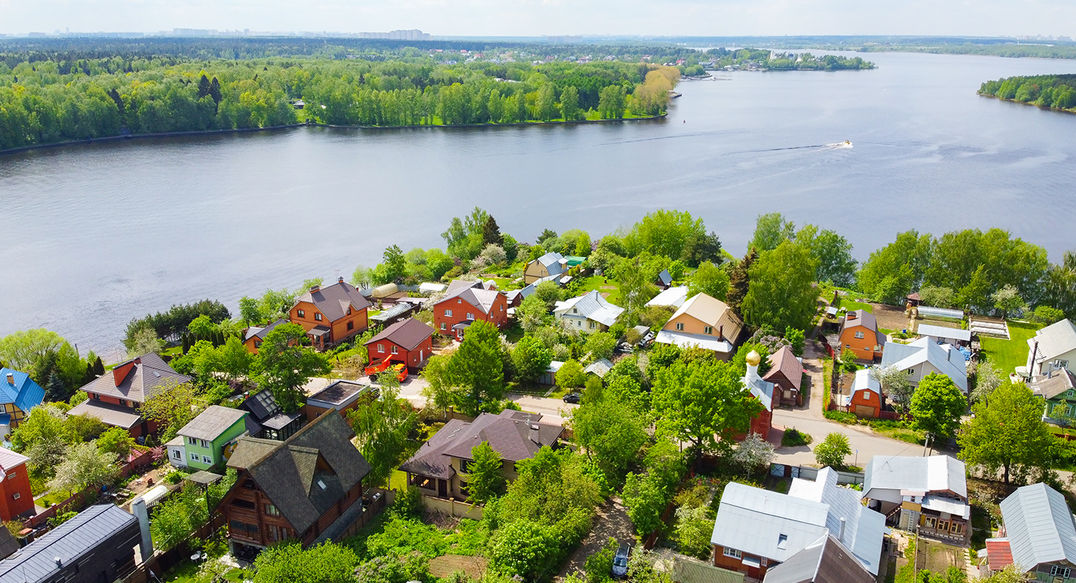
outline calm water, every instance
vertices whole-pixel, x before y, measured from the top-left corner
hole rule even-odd
[[[628,225],[655,207],[679,208],[700,215],[732,252],[741,254],[759,213],[777,210],[798,223],[810,222],[836,229],[852,241],[860,258],[908,228],[938,233],[958,228],[1000,226],[1047,248],[1053,260],[1076,245],[1072,227],[1076,219],[1076,117],[976,97],[981,81],[1016,74],[1076,72],[1076,62],[933,55],[871,54],[879,70],[831,73],[722,73],[717,81],[685,82],[667,121],[579,127],[494,128],[478,130],[337,131],[305,128],[278,133],[89,145],[0,157],[0,263],[4,269],[0,300],[0,334],[33,327],[50,327],[85,348],[116,356],[126,323],[133,317],[204,297],[218,298],[234,308],[238,298],[272,287],[296,287],[305,277],[349,277],[357,264],[374,265],[387,245],[438,247],[448,219],[478,205],[494,213],[502,229],[526,241],[547,227],[560,231],[577,227],[598,235]],[[852,139],[852,150],[825,146]]]

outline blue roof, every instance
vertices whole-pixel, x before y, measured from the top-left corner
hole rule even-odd
[[[0,371],[0,405],[12,403],[24,413],[28,415],[31,409],[42,403],[45,393],[44,389],[31,379],[27,373],[3,367]],[[9,384],[9,376],[10,375],[15,384]]]

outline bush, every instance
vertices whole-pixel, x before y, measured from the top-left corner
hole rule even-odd
[[[801,432],[794,428],[788,428],[783,434],[781,443],[782,447],[791,447],[804,446],[810,444],[813,439],[811,435]]]
[[[1031,315],[1030,319],[1034,322],[1042,324],[1052,324],[1065,318],[1065,314],[1062,310],[1048,306],[1043,305],[1035,308]]]
[[[848,438],[844,435],[839,433],[830,433],[815,449],[815,456],[817,463],[824,467],[827,466],[837,469],[845,468],[844,460],[846,456],[852,453]]]
[[[712,548],[710,541],[713,529],[714,517],[707,506],[698,506],[696,507],[681,507],[676,510],[676,524],[673,534],[673,538],[677,544],[680,553],[704,560],[709,559]]]
[[[605,545],[598,551],[594,553],[585,560],[584,570],[587,583],[604,583],[612,580],[611,575],[613,562],[618,547],[618,543],[616,539],[610,537]]]
[[[396,490],[394,501],[392,507],[392,511],[396,516],[420,518],[423,510],[421,493],[417,487],[412,486],[408,486],[400,490]]]
[[[852,413],[843,411],[832,410],[824,412],[824,418],[844,424],[857,424],[860,420]]]

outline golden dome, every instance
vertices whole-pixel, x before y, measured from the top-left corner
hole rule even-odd
[[[750,366],[756,367],[760,364],[761,360],[761,356],[757,351],[753,350],[746,355],[746,363]]]

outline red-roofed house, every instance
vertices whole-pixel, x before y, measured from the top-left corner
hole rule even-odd
[[[404,363],[412,370],[421,368],[432,353],[432,336],[435,330],[423,322],[414,318],[410,318],[391,325],[365,343],[370,363],[387,359],[391,361]]]
[[[1006,567],[1013,564],[1013,558],[1009,540],[1006,538],[993,538],[985,540],[985,544],[987,552],[987,560],[989,568],[991,572],[1001,571]]]
[[[786,406],[802,405],[803,399],[800,390],[802,382],[803,372],[802,363],[793,353],[789,346],[784,346],[769,357],[771,368],[761,379],[774,384],[775,390],[775,400],[780,404]]]
[[[454,337],[461,341],[467,327],[476,320],[485,320],[500,329],[507,325],[507,301],[505,295],[495,290],[485,289],[480,281],[467,281],[457,280],[450,283],[445,296],[434,305],[434,321],[437,331],[444,335]]]
[[[3,475],[0,479],[0,519],[6,522],[22,517],[32,516],[36,513],[26,465],[29,458],[13,451],[0,447],[0,471]]]
[[[313,346],[320,351],[340,343],[366,330],[368,326],[367,310],[373,304],[353,286],[339,277],[337,283],[324,287],[316,285],[298,298],[294,306],[289,310],[288,319],[291,323],[299,324],[306,330]]]
[[[69,411],[69,415],[88,415],[96,418],[108,425],[124,428],[135,438],[156,432],[157,423],[146,421],[138,410],[144,402],[170,385],[190,382],[190,377],[177,373],[156,354],[148,353],[119,365],[79,389],[89,394],[89,398]]]

